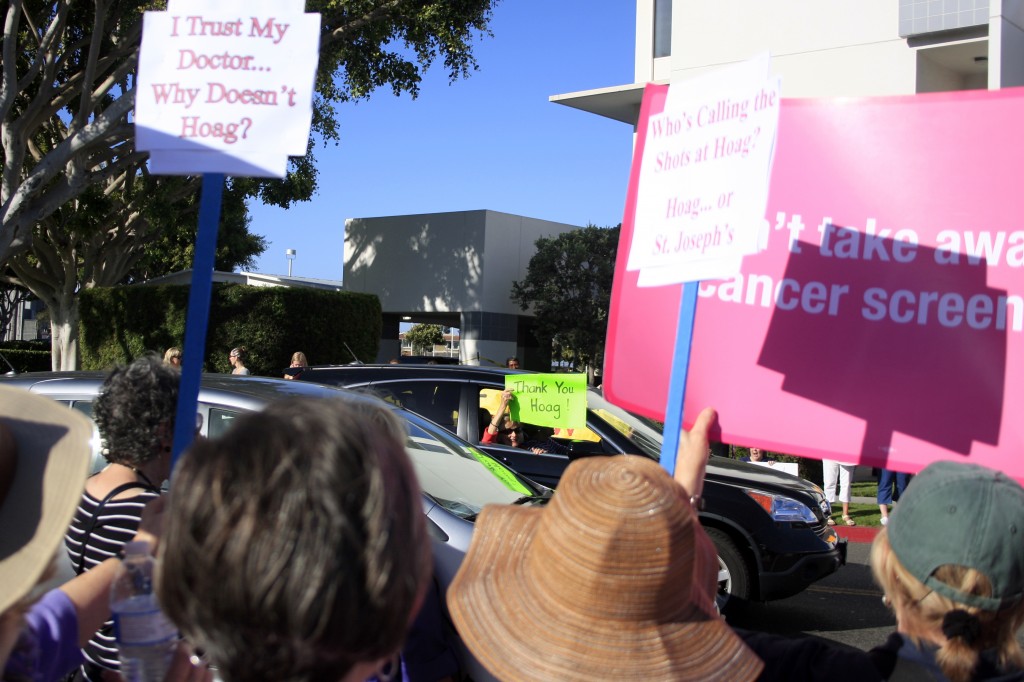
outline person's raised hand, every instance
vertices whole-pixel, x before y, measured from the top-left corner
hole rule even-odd
[[[681,484],[691,498],[699,498],[702,494],[709,447],[708,431],[714,424],[717,419],[717,413],[713,408],[707,407],[699,414],[690,431],[680,429],[679,447],[677,452],[674,479]]]
[[[717,420],[717,412],[709,407],[701,411],[689,432],[681,429],[674,473],[674,479],[684,488],[692,503],[700,499],[703,489],[705,472],[709,451],[708,432]],[[702,593],[708,601],[703,605],[708,614],[717,613],[715,602],[718,586],[718,564],[715,546],[699,522],[695,518],[694,527],[695,556],[694,581],[703,587]],[[693,511],[696,512],[700,510],[699,503]]]

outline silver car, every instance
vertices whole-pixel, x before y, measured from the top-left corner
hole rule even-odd
[[[476,516],[486,504],[543,503],[551,496],[551,490],[519,475],[489,455],[434,423],[410,411],[391,405],[392,409],[404,420],[409,433],[406,448],[416,470],[423,493],[422,502],[432,540],[436,577],[445,589],[454,576],[469,546]],[[197,410],[202,422],[201,433],[207,437],[216,437],[224,433],[241,413],[260,410],[271,402],[298,396],[337,398],[356,401],[379,400],[369,395],[313,383],[260,377],[206,374],[202,378]],[[17,386],[67,404],[91,418],[93,403],[107,374],[102,372],[38,372],[0,378],[7,386]],[[475,680],[492,679],[459,644],[463,665]],[[101,454],[102,447],[97,433],[94,437],[92,472],[99,471],[106,463]],[[74,576],[69,561],[63,561],[60,582]]]

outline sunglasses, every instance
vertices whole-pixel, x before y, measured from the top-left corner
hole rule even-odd
[[[522,434],[522,429],[521,425],[516,427],[500,429],[499,428],[498,433],[502,435],[506,435],[510,433],[517,433]]]

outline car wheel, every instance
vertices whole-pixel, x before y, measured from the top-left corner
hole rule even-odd
[[[750,571],[747,563],[733,540],[726,533],[709,527],[706,531],[716,547],[719,568],[718,579],[718,594],[715,600],[719,610],[723,614],[730,611],[735,612],[751,598],[751,588]]]

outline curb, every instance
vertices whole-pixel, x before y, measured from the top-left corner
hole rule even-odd
[[[841,538],[846,538],[849,542],[858,543],[871,543],[880,531],[881,527],[863,526],[857,526],[853,527],[837,525],[833,528]]]

